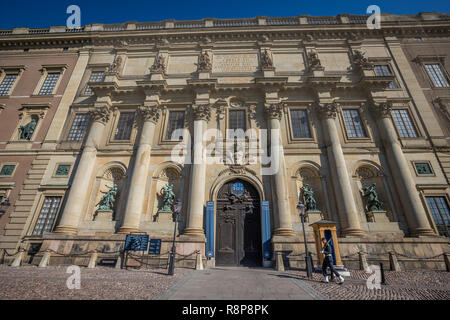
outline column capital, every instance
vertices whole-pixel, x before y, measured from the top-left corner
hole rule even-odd
[[[106,125],[110,118],[111,110],[108,106],[102,106],[98,107],[90,108],[89,113],[91,117],[94,122],[99,122],[105,125]]]
[[[276,119],[281,120],[281,118],[283,114],[283,110],[284,104],[282,103],[273,103],[271,104],[265,104],[265,112],[269,119]]]
[[[158,121],[160,117],[160,106],[155,105],[153,106],[141,106],[139,109],[139,114],[142,118],[144,122],[150,121],[156,124]]]
[[[338,105],[334,102],[330,102],[332,103],[325,103],[321,104],[316,102],[316,106],[319,118],[322,119],[332,118],[336,118],[338,109]]]
[[[372,102],[371,104],[370,102],[370,109],[372,113],[376,118],[377,119],[382,118],[386,118],[390,117],[390,114],[392,110],[392,105],[390,102],[386,102],[376,103]]]
[[[211,116],[211,105],[209,104],[203,104],[199,105],[194,105],[191,107],[193,112],[194,120],[200,120],[209,121]]]

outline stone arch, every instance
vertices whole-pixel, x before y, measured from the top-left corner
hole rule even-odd
[[[183,197],[183,168],[181,165],[171,161],[160,164],[154,172],[152,179],[150,191],[150,197],[149,210],[152,222],[156,222],[171,221],[172,215],[165,212],[159,212],[163,204],[163,195],[161,191],[163,187],[170,184],[173,185],[173,190],[175,194],[175,201],[178,199]]]
[[[323,171],[320,165],[312,161],[303,161],[294,166],[292,177],[295,188],[295,193],[297,202],[301,198],[304,202],[302,188],[307,185],[311,187],[314,193],[313,195],[316,202],[317,212],[309,212],[307,219],[310,223],[327,218],[330,214],[326,187],[325,176],[322,171]]]
[[[125,192],[127,167],[122,162],[116,161],[112,161],[101,167],[97,172],[94,184],[92,209],[90,215],[90,220],[105,219],[109,221],[116,221],[119,219],[119,215],[123,212],[123,207],[126,200],[124,196]],[[112,215],[109,217],[104,216],[100,217],[97,211],[98,207],[97,205],[102,197],[113,185],[117,185],[117,192]]]
[[[389,197],[389,193],[388,186],[386,182],[386,179],[381,167],[375,162],[367,160],[358,161],[353,171],[353,178],[356,183],[359,196],[355,199],[358,199],[358,206],[360,206],[365,214],[367,222],[375,222],[373,215],[369,211],[367,205],[367,199],[364,195],[364,189],[374,184],[375,184],[378,197],[382,204],[382,210],[386,212],[387,217],[392,221],[393,220],[392,216],[393,216],[391,204]]]

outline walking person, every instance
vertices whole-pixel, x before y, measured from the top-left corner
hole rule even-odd
[[[332,249],[330,243],[331,239],[327,242],[326,238],[322,238],[323,249],[320,253],[324,254],[325,255],[322,266],[322,271],[324,278],[324,282],[327,283],[329,282],[328,278],[327,269],[329,267],[331,271],[331,279],[333,282],[334,278],[334,274],[335,275],[337,276],[339,280],[339,284],[341,284],[344,282],[344,278],[335,270],[333,263],[332,253]]]

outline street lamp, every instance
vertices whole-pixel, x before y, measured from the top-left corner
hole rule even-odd
[[[175,223],[174,228],[173,241],[171,253],[170,257],[168,274],[170,275],[174,275],[174,271],[175,257],[176,248],[175,244],[176,236],[177,225],[182,205],[181,200],[177,200],[175,204],[174,203]]]
[[[311,261],[309,255],[307,243],[306,239],[306,235],[304,223],[305,217],[305,206],[300,199],[297,208],[298,214],[300,215],[302,224],[303,233],[304,237],[305,251],[305,259],[307,276],[308,278],[312,278],[312,270]]]

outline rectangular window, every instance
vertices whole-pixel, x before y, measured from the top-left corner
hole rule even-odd
[[[40,90],[39,95],[47,95],[52,94],[60,76],[60,75],[59,71],[58,73],[48,73],[46,78]]]
[[[410,117],[408,111],[404,109],[395,109],[397,110],[392,110],[392,113],[394,121],[399,132],[400,137],[405,138],[413,138],[417,137],[417,133],[412,122]]]
[[[432,175],[433,173],[433,172],[429,163],[427,162],[421,163],[423,162],[415,162],[414,164],[416,168],[417,174],[420,175]]]
[[[3,165],[0,171],[0,176],[12,176],[13,171],[14,173],[15,165]]]
[[[228,129],[231,130],[235,130],[242,129],[245,133],[246,129],[245,116],[245,111],[243,110],[230,110],[229,113],[229,120]]]
[[[449,208],[445,197],[441,196],[426,197],[427,203],[431,212],[432,217],[440,235],[446,236],[450,236],[448,229],[450,225],[450,217]]]
[[[51,232],[59,209],[62,197],[54,196],[45,197],[44,203],[42,207],[36,224],[33,233],[33,235],[41,236],[44,232]]]
[[[375,74],[378,76],[392,76],[392,73],[388,65],[375,65],[374,68]],[[388,85],[388,88],[393,89],[397,88],[397,86],[394,80]]]
[[[134,112],[124,112],[120,114],[120,115],[116,131],[114,138],[114,140],[130,140],[132,131],[135,114]]]
[[[435,87],[449,87],[449,83],[447,78],[445,76],[443,70],[442,70],[440,65],[436,63],[437,64],[425,64],[425,68]]]
[[[72,126],[69,132],[67,140],[70,141],[82,141],[89,119],[89,114],[76,114],[72,124]]]
[[[344,119],[347,130],[348,136],[350,138],[362,138],[367,137],[366,133],[359,114],[358,110],[352,109],[354,110],[343,110]]]
[[[178,129],[182,129],[184,126],[184,122],[185,112],[183,111],[170,111],[169,113],[169,117],[167,127],[166,138],[167,140],[171,140],[173,132]]]
[[[6,74],[1,84],[0,85],[0,96],[5,96],[9,95],[11,89],[14,83],[18,76],[18,74]]]
[[[92,72],[90,77],[89,82],[102,82],[104,79],[105,73],[102,71],[98,71],[100,72]],[[94,92],[92,90],[88,85],[85,90],[84,94],[89,95],[90,95]]]
[[[310,132],[307,114],[305,110],[290,110],[291,121],[293,136],[293,138],[297,139],[300,138],[311,138],[311,134]]]

